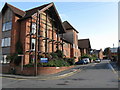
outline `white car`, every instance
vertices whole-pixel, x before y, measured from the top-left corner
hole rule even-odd
[[[83,60],[85,60],[87,64],[90,63],[90,62],[89,58],[83,58]]]
[[[96,59],[95,61],[96,63],[100,63],[102,61],[100,59]]]

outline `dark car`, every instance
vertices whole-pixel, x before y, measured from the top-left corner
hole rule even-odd
[[[77,65],[84,64],[88,63],[84,60],[81,60],[75,63]]]

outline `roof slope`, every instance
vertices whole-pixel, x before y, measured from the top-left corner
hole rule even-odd
[[[64,21],[63,24],[64,28],[67,30],[71,30],[72,29],[76,31],[78,33],[79,33],[68,21]]]
[[[11,5],[7,3],[6,2],[1,12],[4,13],[4,11],[8,8],[9,8],[16,14],[20,16],[24,17],[25,13],[25,12]]]
[[[78,47],[81,48],[91,48],[90,42],[89,39],[79,39],[78,42]]]
[[[51,3],[45,4],[41,6],[35,8],[25,11],[23,11],[7,3],[5,5],[2,10],[2,12],[3,14],[5,10],[9,7],[12,11],[20,16],[21,16],[23,17],[18,20],[19,21],[26,19],[30,17],[32,17],[32,15],[33,15],[39,10],[41,12],[47,11],[48,10],[52,13],[53,17],[54,18],[56,22],[56,27],[57,25],[60,29],[60,31],[58,32],[62,33],[60,32],[65,32],[65,30],[62,23],[61,19],[57,11],[53,2]]]
[[[39,10],[43,9],[44,8],[50,4],[51,4],[50,2],[49,4],[45,4],[41,6],[28,10],[25,11],[26,13],[24,17],[22,19],[28,18]]]

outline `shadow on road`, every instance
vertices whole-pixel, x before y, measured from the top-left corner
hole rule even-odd
[[[108,63],[95,63],[94,65],[86,67],[86,69],[94,69],[92,70],[97,69],[110,69],[108,65]]]

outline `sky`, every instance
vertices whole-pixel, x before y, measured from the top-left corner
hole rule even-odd
[[[118,3],[116,2],[54,2],[54,3],[56,7],[60,17],[61,17],[62,21],[67,21],[79,32],[78,34],[78,38],[80,39],[84,39],[89,38],[90,40],[91,45],[92,49],[98,49],[102,48],[104,51],[104,48],[109,47],[113,48],[113,43],[115,48],[116,47],[118,46]],[[47,3],[49,2],[7,2],[10,4],[22,10],[27,10]],[[5,3],[3,1],[0,5],[0,12]]]

